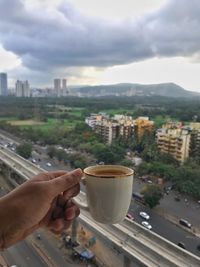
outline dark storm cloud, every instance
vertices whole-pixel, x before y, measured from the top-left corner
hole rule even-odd
[[[57,10],[48,9],[32,10],[26,8],[22,0],[0,0],[0,41],[5,49],[13,52],[21,58],[23,65],[33,70],[42,70],[51,71],[68,67],[82,67],[87,66],[104,67],[130,63],[142,60],[156,56],[192,56],[200,53],[200,35],[199,31],[200,25],[200,0],[170,0],[159,10],[138,20],[129,20],[118,22],[113,22],[87,17],[75,10],[72,5],[65,1]]]

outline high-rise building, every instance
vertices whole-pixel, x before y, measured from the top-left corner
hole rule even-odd
[[[7,74],[5,73],[0,73],[0,95],[4,96],[8,95],[7,79]]]
[[[17,80],[16,85],[16,96],[19,97],[30,97],[31,93],[30,92],[30,87],[28,81],[21,81]]]
[[[154,122],[149,120],[149,118],[147,117],[138,117],[135,121],[135,131],[138,138],[141,139],[145,133],[149,133],[152,132],[152,131],[154,127]]]
[[[55,94],[57,97],[66,96],[68,95],[67,82],[67,80],[66,79],[62,79],[62,80],[58,78],[56,79],[54,79],[54,90]]]
[[[67,80],[66,79],[62,79],[62,94],[63,96],[67,96],[69,94],[67,86]]]
[[[61,95],[61,79],[60,79],[56,78],[58,79],[54,79],[54,90],[57,97],[60,97]]]
[[[167,128],[157,129],[157,146],[161,153],[169,154],[173,157],[178,161],[182,163],[189,157],[190,147],[191,134],[191,130],[186,128],[172,129]]]

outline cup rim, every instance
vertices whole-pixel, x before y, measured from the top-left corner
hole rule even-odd
[[[94,165],[92,166],[87,167],[83,170],[84,174],[85,174],[89,176],[95,177],[99,178],[97,177],[106,178],[118,178],[126,176],[130,176],[134,174],[134,170],[128,167],[120,165]],[[108,168],[112,168],[114,167],[120,169],[122,168],[128,172],[123,174],[109,175],[104,175],[92,174],[90,170],[94,168],[102,169],[106,167]]]

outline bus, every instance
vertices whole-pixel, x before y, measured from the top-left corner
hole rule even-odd
[[[140,192],[133,192],[132,196],[135,200],[144,204],[145,203],[144,196],[145,195],[138,193]]]

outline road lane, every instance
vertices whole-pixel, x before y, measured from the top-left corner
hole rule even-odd
[[[30,244],[26,241],[22,241],[16,245],[9,248],[3,252],[2,251],[2,255],[6,258],[6,262],[8,263],[8,266],[15,265],[22,267],[44,267],[48,267],[48,266],[45,262],[39,255],[32,246],[31,244]]]
[[[145,220],[143,219],[139,216],[139,211],[143,211],[147,212],[150,216],[150,220],[148,221],[152,226],[152,231],[162,236],[172,242],[176,244],[180,243],[178,242],[183,242],[185,245],[187,250],[195,254],[200,257],[200,253],[196,248],[199,243],[200,245],[200,238],[197,237],[185,230],[165,219],[157,214],[152,210],[151,210],[147,207],[135,201],[132,201],[131,204],[129,211],[134,217],[136,222],[140,223]]]

